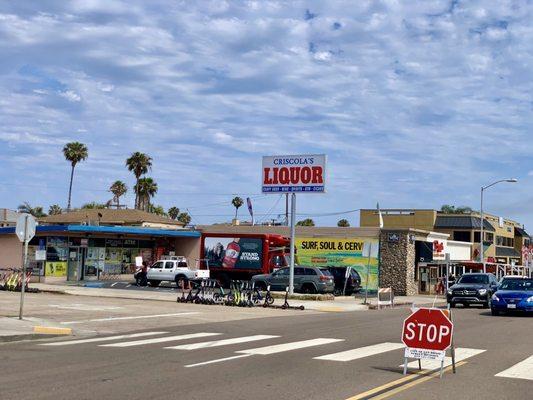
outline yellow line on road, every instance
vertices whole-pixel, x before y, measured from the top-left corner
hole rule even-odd
[[[33,329],[34,333],[48,334],[59,335],[71,335],[72,333],[72,329],[70,328],[47,327],[45,327],[47,326],[34,326]]]
[[[346,399],[347,400],[358,400],[367,399],[377,400],[384,399],[418,384],[426,381],[440,374],[440,370],[435,371],[433,370],[425,370],[427,371],[418,372],[380,386]],[[466,361],[456,363],[456,367],[466,364]],[[452,366],[449,366],[444,369],[444,372],[451,370]],[[381,394],[378,394],[391,387],[392,389]]]

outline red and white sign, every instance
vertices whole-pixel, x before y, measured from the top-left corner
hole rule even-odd
[[[325,192],[326,171],[326,155],[293,155],[271,156],[264,156],[262,162],[262,193],[268,193],[310,192],[317,193],[321,193]]]
[[[412,358],[420,358],[437,359],[441,360],[444,358],[445,350],[450,347],[453,333],[453,324],[443,310],[434,308],[420,308],[404,320],[402,335],[402,341],[407,347],[405,353],[405,357]]]

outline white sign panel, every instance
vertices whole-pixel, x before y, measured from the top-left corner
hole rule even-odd
[[[45,261],[46,259],[46,250],[36,250],[35,253],[35,261]]]
[[[445,350],[438,350],[422,349],[405,347],[405,358],[423,359],[436,360],[442,361],[445,356]]]
[[[262,192],[265,193],[324,193],[326,180],[326,155],[322,154],[318,155],[292,155],[270,156],[264,156],[262,162]]]
[[[17,218],[16,229],[15,228],[16,234],[21,242],[28,241],[34,237],[37,223],[35,219],[32,215],[26,214],[22,214]]]

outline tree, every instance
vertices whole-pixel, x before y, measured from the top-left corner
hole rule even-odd
[[[188,225],[191,221],[191,217],[187,212],[183,212],[181,213],[180,213],[178,217],[177,216],[178,221],[183,223],[184,225]]]
[[[237,219],[238,210],[244,203],[243,199],[242,198],[237,196],[238,197],[233,198],[232,202],[231,202],[232,204],[235,208],[235,219]]]
[[[168,215],[171,219],[176,220],[178,217],[180,213],[180,212],[179,208],[172,206],[174,207],[170,207],[167,212]]]
[[[86,145],[79,142],[71,142],[66,144],[63,148],[63,152],[65,159],[71,163],[71,170],[69,190],[68,198],[67,211],[70,211],[71,207],[71,196],[73,180],[74,170],[75,166],[80,162],[88,158],[88,149]]]
[[[24,203],[18,206],[18,212],[21,213],[26,213],[31,215],[37,218],[41,218],[46,216],[46,213],[44,213],[43,207],[39,206],[32,207],[28,202],[24,202]]]
[[[51,215],[58,215],[62,213],[62,209],[58,204],[54,204],[49,207],[48,214]]]
[[[452,205],[450,205],[446,204],[442,206],[440,211],[445,214],[468,214],[472,212],[474,210],[470,207],[466,206],[462,206],[456,207]]]
[[[113,200],[116,204],[118,210],[120,207],[120,197],[124,195],[127,191],[127,187],[125,183],[119,180],[117,180],[111,185],[109,189],[113,194],[114,195]]]
[[[298,226],[315,226],[315,225],[314,221],[310,218],[306,218],[306,219],[299,221],[295,224]]]
[[[126,165],[129,171],[133,172],[136,179],[136,185],[134,186],[136,195],[135,198],[135,208],[140,210],[140,202],[139,193],[136,189],[140,188],[139,181],[140,177],[145,174],[151,169],[152,165],[152,158],[147,155],[147,154],[139,152],[134,152],[126,161]]]
[[[135,191],[138,196],[138,208],[145,211],[149,210],[150,203],[150,199],[157,193],[158,187],[156,182],[150,177],[146,177],[144,178],[140,178],[135,186]]]
[[[107,208],[106,204],[100,203],[94,201],[92,202],[83,204],[81,208],[82,209],[103,209]]]
[[[350,224],[348,220],[346,219],[342,219],[338,221],[337,226],[340,227],[350,227]]]
[[[151,204],[149,204],[148,209],[149,212],[160,216],[166,216],[167,214],[165,212],[164,208],[160,205],[156,206]]]

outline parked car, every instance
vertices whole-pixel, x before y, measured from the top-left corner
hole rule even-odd
[[[324,268],[301,266],[295,266],[294,271],[294,290],[303,293],[332,293],[334,290],[334,279],[330,272]],[[290,268],[286,267],[269,274],[262,274],[253,276],[251,281],[255,282],[255,286],[261,290],[265,290],[269,284],[272,291],[284,291],[289,284]]]
[[[504,280],[496,292],[492,295],[491,302],[491,311],[492,315],[497,315],[501,312],[516,311],[521,311],[529,313],[533,313],[533,278],[523,278],[521,279],[510,279]]]
[[[348,277],[346,280],[346,273],[347,267],[327,266],[326,269],[331,273],[334,278],[334,282],[335,286],[334,293],[336,295],[342,295],[346,284],[346,288],[345,295],[351,295],[361,290],[361,278],[358,272],[354,268],[350,268],[350,272]]]
[[[520,279],[527,279],[530,277],[523,275],[504,275],[499,281],[499,285],[500,285],[506,281]]]
[[[208,270],[194,270],[189,268],[186,257],[173,257],[173,259],[165,260],[160,260],[156,262],[148,269],[147,275],[148,285],[156,287],[163,281],[175,282],[178,287],[185,286],[188,281],[200,278],[199,274],[205,274]]]
[[[447,300],[452,308],[459,303],[466,307],[467,307],[471,304],[481,304],[485,309],[489,307],[491,296],[497,290],[498,284],[495,275],[488,273],[468,273],[461,276],[455,284],[448,289],[447,296]]]

